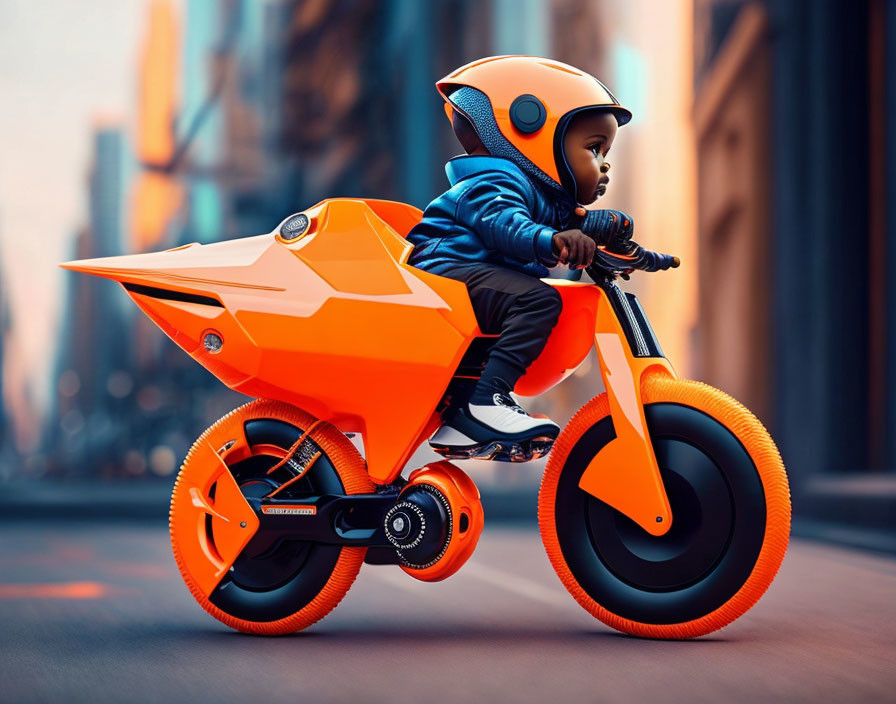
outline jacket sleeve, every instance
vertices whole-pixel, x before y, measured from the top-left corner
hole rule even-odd
[[[530,204],[519,183],[505,173],[496,171],[484,173],[464,183],[465,188],[458,198],[455,215],[456,221],[474,231],[487,247],[524,261],[536,261],[548,267],[556,266],[558,259],[552,250],[552,241],[555,230],[532,221]]]

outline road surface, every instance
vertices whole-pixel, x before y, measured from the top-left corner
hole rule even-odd
[[[181,582],[169,550],[164,525],[118,523],[63,523],[46,526],[34,521],[0,523],[0,701],[257,702],[601,702],[896,702],[896,559],[795,540],[777,579],[764,599],[741,620],[710,637],[688,642],[646,641],[617,634],[591,618],[567,594],[552,571],[535,530],[487,526],[476,554],[457,575],[439,584],[418,583],[393,566],[365,566],[351,591],[336,611],[304,633],[284,638],[251,637],[233,633],[199,609]]]

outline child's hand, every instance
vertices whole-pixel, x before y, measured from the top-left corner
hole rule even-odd
[[[591,264],[595,251],[596,245],[593,239],[577,228],[556,233],[553,237],[552,246],[555,254],[558,254],[558,263],[568,264],[570,268],[585,268]]]
[[[581,229],[594,237],[599,244],[606,246],[607,250],[616,253],[627,254],[631,248],[631,239],[634,230],[633,219],[621,210],[598,210],[588,211],[581,225]]]

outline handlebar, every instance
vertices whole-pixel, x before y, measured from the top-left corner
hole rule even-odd
[[[597,276],[610,276],[614,278],[620,275],[627,280],[631,271],[638,270],[653,272],[680,267],[680,259],[675,256],[648,250],[633,242],[631,253],[626,254],[611,252],[600,246],[596,248],[593,260],[587,269],[589,274],[593,279]]]
[[[586,269],[590,276],[595,280],[599,277],[607,277],[612,278],[621,277],[628,279],[631,272],[636,269],[651,272],[680,267],[680,261],[678,257],[649,250],[644,248],[632,240],[627,240],[625,244],[627,253],[608,251],[604,245],[597,245],[592,262]],[[570,221],[570,227],[578,228],[586,235],[597,241],[597,239],[587,226],[588,211],[582,207],[577,207]]]

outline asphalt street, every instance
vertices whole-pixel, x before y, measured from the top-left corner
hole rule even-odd
[[[650,702],[893,702],[896,698],[896,559],[795,540],[779,575],[766,597],[739,621],[712,636],[689,642],[647,641],[617,634],[593,619],[571,599],[552,572],[536,530],[487,526],[476,554],[456,576],[435,585],[415,581],[393,566],[365,566],[345,600],[329,617],[301,634],[279,638],[252,637],[232,632],[199,609],[183,585],[170,554],[165,525],[114,523],[66,523],[47,525],[33,521],[0,523],[0,702],[50,701],[207,702]]]

